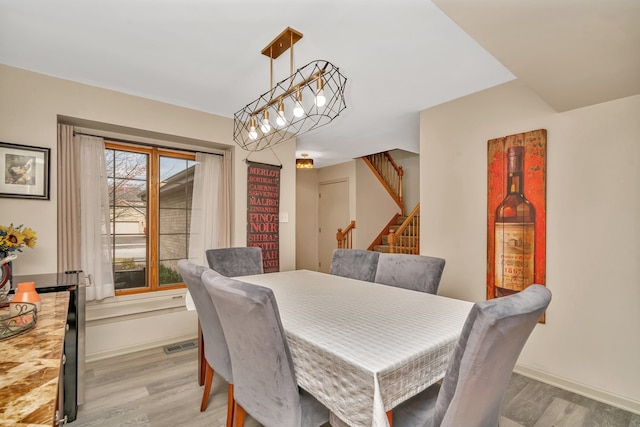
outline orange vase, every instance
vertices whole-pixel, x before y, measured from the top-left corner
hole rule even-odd
[[[27,302],[35,304],[38,312],[41,310],[41,300],[40,295],[35,291],[35,282],[23,282],[19,283],[15,294],[11,302]]]

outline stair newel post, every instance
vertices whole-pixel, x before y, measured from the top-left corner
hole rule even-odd
[[[338,228],[338,230],[336,234],[337,244],[338,249],[342,249],[343,247],[344,238],[344,234],[342,230],[342,228]]]
[[[403,169],[401,165],[398,170],[399,181],[399,185],[398,194],[400,202],[401,214],[403,217],[405,214],[405,209],[403,199]]]
[[[389,251],[391,253],[395,253],[395,247],[394,249],[396,238],[394,230],[390,230],[389,233],[388,237]]]

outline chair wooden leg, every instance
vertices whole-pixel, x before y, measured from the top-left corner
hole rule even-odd
[[[234,412],[233,416],[234,420],[234,427],[244,427],[244,426],[246,415],[244,408],[236,402],[235,401],[234,408]]]
[[[204,388],[200,411],[203,412],[205,411],[207,407],[212,384],[214,375],[214,371],[212,367],[205,360],[205,375]]]
[[[235,410],[235,401],[233,393],[233,384],[229,383],[228,386],[228,409],[227,414],[226,427],[232,427],[234,414],[235,413],[234,408]]]
[[[392,427],[393,423],[393,414],[392,410],[390,410],[386,412],[388,420],[389,426],[390,427]]]
[[[200,322],[198,319],[198,385],[203,386],[205,378],[205,374],[206,368],[205,370],[206,362],[204,356],[204,343],[202,335]]]

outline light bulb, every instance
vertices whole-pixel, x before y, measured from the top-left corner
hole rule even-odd
[[[261,131],[265,134],[271,131],[271,126],[269,120],[269,115],[268,111],[264,111],[264,114],[261,126]]]
[[[276,118],[276,124],[280,127],[282,127],[286,125],[286,119],[283,102],[282,101],[279,103],[278,110],[278,115]]]
[[[326,103],[326,98],[324,94],[323,88],[324,84],[322,79],[320,76],[317,81],[317,88],[315,100],[315,105],[318,107],[323,107]]]
[[[324,94],[323,89],[319,89],[317,92],[315,100],[315,103],[317,107],[323,107],[326,103],[326,98]]]
[[[299,88],[298,88],[295,105],[294,106],[293,113],[295,117],[302,117],[304,114],[304,109],[302,105],[302,96]]]
[[[248,135],[250,139],[254,140],[257,139],[258,135],[256,129],[256,124],[255,119],[256,118],[252,117],[250,122],[250,126]]]

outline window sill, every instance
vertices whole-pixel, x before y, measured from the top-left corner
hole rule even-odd
[[[86,316],[86,322],[97,322],[122,317],[149,315],[154,314],[159,311],[185,311],[185,298],[186,288],[158,292],[117,296],[100,301],[92,301],[87,303]]]

